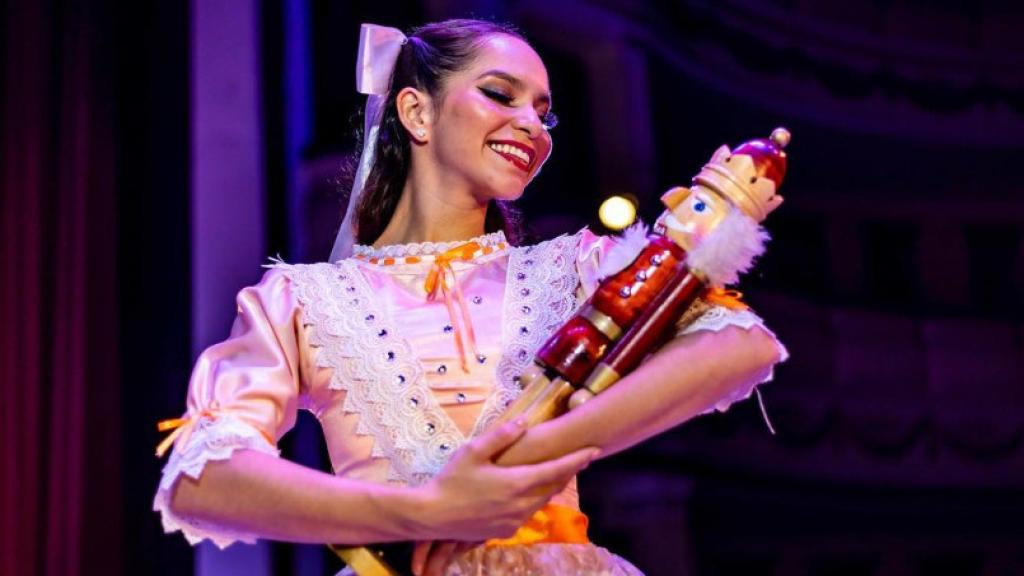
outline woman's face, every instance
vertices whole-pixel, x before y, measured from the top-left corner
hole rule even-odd
[[[546,68],[537,53],[521,39],[496,33],[485,40],[470,66],[446,79],[439,104],[435,101],[435,118],[430,143],[434,149],[433,157],[446,177],[461,180],[481,203],[491,199],[510,200],[520,197],[526,185],[536,174],[551,152],[552,142],[544,123],[551,123],[551,100]]]

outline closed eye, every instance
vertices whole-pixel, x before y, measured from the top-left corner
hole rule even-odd
[[[514,101],[514,97],[508,94],[492,89],[481,86],[480,90],[484,95],[491,99],[504,105],[509,105]]]
[[[516,97],[494,89],[486,87],[479,87],[479,90],[487,97],[505,106],[511,106]],[[549,111],[542,114],[538,113],[541,123],[545,130],[549,130],[557,126],[559,119],[553,112]]]

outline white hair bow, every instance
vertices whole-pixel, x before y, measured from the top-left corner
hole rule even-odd
[[[364,117],[363,147],[344,218],[341,225],[330,256],[331,263],[351,256],[355,238],[353,221],[364,186],[375,158],[375,146],[382,114],[396,62],[402,47],[408,40],[405,34],[395,28],[363,23],[361,27],[356,72],[356,91],[368,95]]]

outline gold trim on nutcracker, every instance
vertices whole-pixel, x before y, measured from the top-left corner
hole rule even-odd
[[[603,362],[597,365],[584,384],[584,387],[595,395],[599,394],[621,379],[621,375],[615,370]]]
[[[771,202],[776,193],[776,184],[771,178],[757,177],[758,171],[752,157],[745,154],[733,154],[727,146],[721,146],[714,154],[710,160],[693,180],[695,184],[702,185],[725,196],[745,213],[757,222],[763,221],[774,206],[771,206]]]
[[[614,341],[621,337],[623,330],[611,317],[598,310],[591,305],[587,305],[581,311],[579,315],[586,319],[596,328],[611,340]]]
[[[401,576],[386,564],[383,559],[366,547],[347,548],[335,545],[329,545],[329,548],[359,576]]]

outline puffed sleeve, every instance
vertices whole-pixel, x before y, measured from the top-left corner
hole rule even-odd
[[[269,270],[258,285],[241,290],[237,297],[237,315],[228,339],[210,347],[199,356],[190,378],[186,414],[174,422],[176,439],[154,500],[154,510],[160,512],[165,532],[180,530],[192,545],[208,538],[222,548],[236,541],[253,542],[255,537],[177,516],[168,507],[176,481],[182,474],[198,480],[208,461],[229,459],[236,450],[247,449],[278,456],[276,445],[279,438],[293,426],[296,418],[300,383],[300,359],[301,312],[285,274],[278,270]]]
[[[778,352],[779,363],[789,359],[789,352],[772,330],[767,327],[762,318],[746,306],[727,306],[719,305],[703,300],[698,300],[685,312],[676,325],[676,336],[681,337],[701,331],[720,331],[728,326],[738,327],[745,330],[760,329],[772,339]],[[733,390],[714,405],[713,409],[723,413],[734,403],[750,397],[758,385],[766,383],[773,379],[774,367],[772,365],[764,379],[744,385]],[[766,422],[771,427],[762,403],[762,412]]]
[[[684,337],[699,331],[719,331],[728,326],[737,326],[746,330],[759,329],[772,338],[778,350],[779,361],[785,361],[789,355],[785,347],[757,314],[742,304],[732,307],[719,305],[702,299],[696,301],[681,317],[676,323],[676,337]],[[602,261],[606,258],[618,242],[614,237],[596,235],[585,228],[581,233],[581,237],[577,257],[577,268],[580,278],[581,291],[584,298],[591,296],[596,290],[601,278]],[[759,382],[753,382],[733,390],[725,397],[716,402],[712,410],[724,411],[735,402],[747,398],[753,393],[755,386],[770,381],[773,376],[773,370],[769,370],[767,377]]]
[[[580,232],[580,240],[577,253],[576,262],[577,271],[580,279],[580,287],[583,299],[589,298],[596,290],[601,279],[600,270],[604,256],[614,247],[616,243],[613,237],[593,234],[589,229],[585,228]]]

